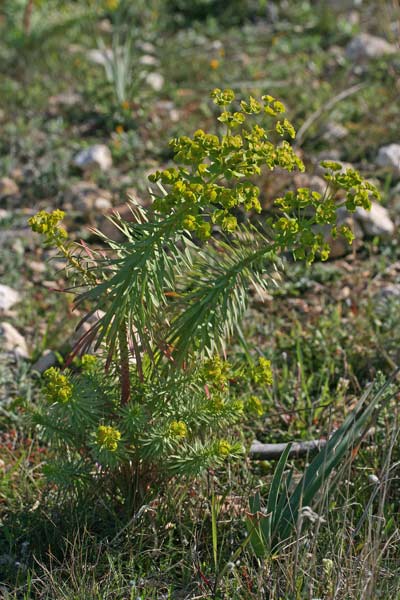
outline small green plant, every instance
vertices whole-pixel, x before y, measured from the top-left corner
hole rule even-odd
[[[398,388],[393,384],[398,372],[398,368],[387,381],[376,390],[376,386],[371,384],[364,393],[356,407],[329,439],[326,445],[309,464],[297,485],[291,487],[293,469],[285,471],[291,447],[289,442],[279,460],[271,483],[265,508],[262,505],[261,495],[257,492],[250,500],[250,515],[247,520],[250,545],[257,557],[269,556],[282,543],[287,542],[292,532],[297,529],[299,534],[302,526],[301,517],[302,511],[317,517],[311,509],[327,484],[332,473],[340,464],[345,455],[357,448],[370,425],[373,417],[377,417],[383,406],[398,393]]]
[[[118,112],[121,118],[126,108],[132,103],[139,103],[143,98],[143,90],[149,87],[146,83],[146,79],[150,72],[153,64],[152,59],[148,65],[137,45],[140,40],[151,38],[154,34],[153,13],[156,7],[151,11],[148,5],[142,1],[133,3],[125,0],[104,0],[103,5],[108,11],[112,24],[111,47],[107,47],[102,38],[98,37],[97,44],[101,55],[106,77],[111,87]],[[142,102],[141,110],[145,109],[146,102]],[[154,60],[154,56],[149,57]]]
[[[117,32],[113,37],[111,50],[107,49],[103,41],[99,38],[98,45],[104,57],[104,67],[106,76],[108,81],[112,86],[116,102],[121,106],[125,103],[129,103],[137,92],[141,83],[140,81],[143,77],[143,72],[136,69],[138,61],[138,56],[135,56],[134,50],[132,46],[132,41],[129,37],[125,42],[121,40]]]
[[[130,509],[157,485],[175,475],[194,476],[207,467],[222,465],[227,458],[238,457],[243,451],[242,436],[238,426],[246,417],[254,413],[254,390],[261,392],[270,381],[269,362],[261,358],[257,366],[235,369],[217,356],[184,370],[171,369],[160,376],[148,376],[141,380],[132,368],[130,372],[132,390],[130,401],[122,405],[115,375],[104,372],[102,361],[92,355],[84,355],[80,361],[79,374],[52,368],[44,373],[43,400],[34,415],[34,422],[39,426],[43,436],[55,450],[57,457],[45,470],[50,479],[62,488],[68,488],[75,493],[86,492],[94,484],[101,482],[104,493],[117,494]],[[259,400],[256,409],[262,410]]]
[[[257,363],[245,343],[239,326],[248,302],[250,282],[259,290],[273,283],[281,252],[291,252],[295,258],[312,262],[316,257],[327,258],[330,250],[317,226],[329,224],[332,235],[342,234],[351,239],[349,228],[336,229],[336,208],[343,203],[352,212],[357,206],[370,207],[370,195],[379,196],[376,189],[351,168],[343,172],[337,163],[325,162],[327,189],[323,196],[304,187],[275,200],[275,214],[254,226],[248,217],[261,211],[260,190],[252,181],[263,169],[305,169],[289,142],[296,134],[291,123],[282,116],[286,108],[272,96],[238,102],[232,90],[213,90],[212,99],[221,110],[218,119],[222,130],[219,136],[198,130],[191,138],[184,136],[170,141],[177,165],[149,177],[157,187],[153,193],[153,205],[148,211],[132,205],[133,223],[128,223],[116,216],[114,221],[126,238],[118,243],[99,234],[112,252],[86,257],[68,242],[60,225],[61,213],[40,213],[29,221],[33,229],[45,235],[46,242],[56,245],[69,263],[77,284],[86,288],[77,298],[77,306],[90,306],[89,316],[101,310],[103,314],[77,344],[74,355],[105,348],[105,371],[101,363],[77,376],[46,374],[45,402],[36,418],[62,460],[49,466],[54,479],[77,486],[92,479],[106,481],[125,498],[143,494],[155,483],[174,473],[194,474],[240,452],[240,443],[235,443],[246,408],[257,416],[264,410],[258,392],[271,383],[270,365],[263,357]],[[233,368],[219,356],[226,351],[226,341],[235,333],[244,342],[247,363]],[[337,191],[345,190],[345,198],[337,202]],[[267,129],[259,123],[261,119],[270,121]]]

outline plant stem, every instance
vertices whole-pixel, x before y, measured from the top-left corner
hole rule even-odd
[[[23,16],[23,27],[24,33],[25,35],[29,35],[30,31],[31,21],[32,14],[34,1],[32,0],[28,0],[26,4]]]
[[[71,266],[77,270],[84,278],[85,282],[97,283],[95,275],[83,267],[80,263],[73,255],[68,247],[63,244],[58,244],[58,248],[62,253]]]
[[[126,404],[129,402],[131,390],[130,389],[129,360],[129,354],[126,323],[127,322],[123,321],[120,326],[118,334],[119,349],[120,355],[120,374],[121,396],[121,403]]]

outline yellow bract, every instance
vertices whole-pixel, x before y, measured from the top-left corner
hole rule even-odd
[[[182,439],[186,437],[188,432],[186,424],[182,421],[172,421],[169,427],[169,432],[171,436],[172,437],[176,439]]]
[[[225,457],[229,455],[231,451],[232,447],[230,443],[226,440],[223,439],[218,442],[218,452],[220,456]]]
[[[100,447],[108,450],[112,452],[116,451],[118,447],[118,443],[121,438],[121,432],[117,429],[111,426],[101,425],[98,428],[96,436],[96,442]]]
[[[263,385],[271,385],[273,381],[272,371],[271,366],[271,362],[267,359],[263,357],[260,357],[257,365],[254,370],[253,377],[255,383]]]
[[[67,375],[62,374],[58,369],[52,367],[43,374],[46,381],[45,393],[48,401],[64,403],[69,401],[72,395],[72,385],[69,380]]]
[[[55,210],[50,213],[46,211],[42,210],[28,220],[28,223],[33,231],[44,235],[47,243],[53,243],[55,244],[60,243],[67,238],[67,231],[58,224],[63,220],[65,213],[60,210]]]

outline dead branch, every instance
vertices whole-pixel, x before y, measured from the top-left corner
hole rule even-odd
[[[264,444],[256,440],[252,444],[250,449],[249,456],[251,460],[278,460],[284,451],[288,443]],[[305,456],[309,454],[314,454],[324,447],[328,441],[322,439],[320,440],[315,440],[300,442],[294,442],[289,453],[289,458],[297,458]]]

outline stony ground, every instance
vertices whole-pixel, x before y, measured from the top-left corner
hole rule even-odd
[[[112,237],[119,234],[105,218],[114,209],[128,215],[125,203],[129,196],[145,206],[150,203],[147,175],[171,162],[168,139],[197,129],[214,127],[208,93],[214,86],[234,88],[239,94],[272,94],[283,100],[298,131],[297,150],[308,167],[308,175],[273,173],[261,181],[263,209],[267,215],[272,200],[287,189],[309,186],[319,192],[326,187],[319,161],[330,158],[355,167],[379,187],[383,200],[373,205],[371,212],[339,213],[339,221],[350,223],[357,239],[351,248],[342,240],[332,241],[331,260],[307,268],[288,261],[282,283],[262,299],[255,297],[245,326],[253,344],[267,352],[275,368],[275,385],[268,400],[271,409],[268,418],[254,425],[254,435],[264,441],[315,437],[324,432],[332,416],[340,422],[367,383],[380,373],[387,374],[399,364],[400,318],[400,253],[398,229],[400,221],[400,14],[397,2],[302,2],[250,3],[247,15],[221,10],[212,18],[199,20],[178,2],[163,14],[162,3],[141,3],[120,21],[112,8],[52,0],[34,7],[29,32],[22,27],[23,3],[6,2],[0,8],[1,60],[0,89],[0,422],[1,432],[0,467],[5,483],[0,485],[0,515],[28,500],[32,507],[34,494],[18,490],[20,465],[40,479],[41,451],[23,424],[27,405],[36,400],[40,372],[62,361],[71,347],[80,315],[72,309],[73,294],[68,291],[62,261],[29,230],[26,220],[38,210],[60,208],[66,212],[66,226],[74,239],[98,243],[91,228],[98,227]],[[398,474],[395,469],[390,496],[391,541],[398,533]],[[398,421],[394,409],[377,428],[375,448],[382,447]],[[358,471],[372,473],[383,466],[377,450],[362,458]],[[7,540],[0,548],[0,564],[23,559],[9,554]],[[389,598],[400,590],[387,584],[376,597]],[[397,568],[391,562],[382,569],[394,577]],[[49,591],[48,597],[79,597]],[[337,597],[360,598],[354,590]],[[128,16],[132,36],[125,36]],[[393,465],[399,452],[393,451]]]

